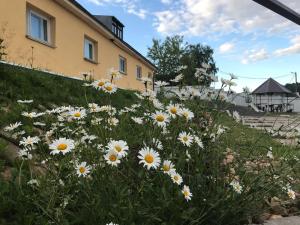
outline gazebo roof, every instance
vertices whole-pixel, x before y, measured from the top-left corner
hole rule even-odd
[[[271,78],[270,78],[267,80],[252,92],[252,94],[281,94],[294,95],[292,92],[282,85],[273,79]]]

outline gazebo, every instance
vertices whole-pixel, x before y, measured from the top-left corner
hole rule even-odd
[[[290,103],[296,98],[297,98],[297,95],[293,93],[285,87],[270,77],[268,80],[267,80],[252,92],[252,94],[254,98],[254,102],[258,109],[269,112],[289,112],[293,111],[294,107],[294,105]]]

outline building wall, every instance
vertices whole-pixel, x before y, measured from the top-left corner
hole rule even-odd
[[[122,79],[116,82],[118,86],[130,89],[143,89],[144,85],[136,78],[136,65],[142,66],[142,75],[147,77],[148,73],[153,73],[153,69],[148,66],[140,60],[123,50],[95,29],[79,18],[52,0],[0,0],[0,30],[5,28],[5,34],[1,31],[0,35],[2,35],[7,43],[7,51],[8,55],[6,60],[12,62],[28,66],[31,64],[33,57],[33,67],[57,72],[74,77],[82,78],[81,72],[91,72],[95,79],[105,78],[110,68],[119,69],[119,56],[121,55],[127,59],[127,75]],[[55,46],[51,47],[32,40],[26,37],[27,31],[27,15],[26,11],[28,3],[34,6],[55,18]],[[98,42],[98,65],[84,60],[84,37],[85,35]]]

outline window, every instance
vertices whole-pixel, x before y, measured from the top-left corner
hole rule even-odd
[[[34,11],[30,10],[29,12],[28,27],[28,35],[32,38],[42,42],[50,43],[51,42],[50,37],[50,27],[51,25],[50,18],[46,16],[44,16]]]
[[[86,37],[84,39],[84,58],[88,60],[96,62],[97,60],[96,53],[97,53],[96,49],[97,43]]]
[[[136,73],[137,79],[141,79],[142,77],[142,67],[141,66],[137,66],[136,69]]]
[[[112,24],[112,31],[118,38],[123,39],[123,27],[120,25],[114,22]]]
[[[119,61],[119,72],[120,72],[125,74],[126,72],[126,68],[127,70],[126,66],[127,68],[126,63],[126,59],[124,57],[120,56]]]

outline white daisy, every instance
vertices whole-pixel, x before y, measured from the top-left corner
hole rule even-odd
[[[111,106],[112,105],[103,105],[105,106],[101,106],[99,110],[101,112],[106,112],[111,116],[115,115],[116,113],[116,108]]]
[[[82,163],[76,166],[76,169],[78,177],[83,176],[83,177],[87,176],[90,172],[91,168],[91,166],[87,166],[87,163],[86,162],[82,162]]]
[[[230,183],[230,185],[233,189],[233,190],[239,194],[241,194],[241,193],[243,189],[239,182],[240,181],[234,180]]]
[[[17,100],[18,103],[24,104],[28,104],[33,103],[33,100]]]
[[[17,122],[13,124],[11,124],[9,125],[4,128],[4,131],[10,132],[16,129],[23,124],[21,122]]]
[[[123,76],[119,71],[113,68],[111,68],[108,73],[108,74],[111,79],[111,80],[118,79],[122,78]]]
[[[34,179],[32,179],[28,181],[27,184],[30,185],[35,186],[39,186],[39,184],[38,180]]]
[[[121,157],[115,150],[112,150],[108,151],[104,157],[107,163],[113,166],[116,166],[117,168],[118,164],[122,161],[120,161]]]
[[[173,183],[175,183],[179,185],[183,182],[182,176],[179,174],[175,172],[174,172],[170,174],[171,176],[171,180],[172,178]]]
[[[160,127],[165,127],[170,120],[169,119],[169,115],[161,111],[157,111],[153,114],[151,115],[153,116],[151,116],[154,121],[154,124],[156,124]]]
[[[26,149],[22,149],[18,152],[18,156],[24,160],[31,160],[32,159],[32,155],[29,151],[29,150],[25,148]]]
[[[32,147],[40,141],[39,137],[32,137],[29,136],[25,138],[24,136],[20,142],[20,145],[22,145],[26,147],[26,146],[30,146]]]
[[[30,119],[34,118],[36,118],[41,115],[35,112],[22,112],[22,114],[21,115],[25,117],[32,118]]]
[[[193,137],[190,133],[182,132],[179,134],[178,140],[182,142],[181,143],[185,145],[186,146],[190,147],[192,145],[193,141]]]
[[[143,125],[143,118],[141,117],[131,117],[132,120],[136,123],[141,125],[142,123]]]
[[[116,140],[112,140],[108,143],[107,148],[108,153],[110,151],[114,151],[121,157],[125,157],[128,153],[126,152],[130,149],[129,148],[126,141],[121,140],[115,141]]]
[[[158,109],[163,109],[164,107],[164,106],[158,99],[154,98],[152,101],[155,108]]]
[[[100,125],[102,120],[102,118],[95,118],[91,120],[91,124],[94,125]]]
[[[40,126],[43,127],[47,125],[44,123],[38,122],[34,122],[33,125],[36,126]]]
[[[182,190],[182,195],[183,193],[184,197],[187,201],[191,200],[192,195],[193,196],[191,192],[190,193],[190,188],[187,186],[185,184]]]
[[[53,141],[49,146],[50,149],[52,150],[50,154],[54,154],[53,155],[61,153],[64,155],[69,152],[75,148],[75,144],[73,140],[64,138],[60,138],[58,139]]]
[[[138,157],[140,160],[139,164],[144,164],[144,167],[147,167],[148,171],[149,170],[152,168],[157,169],[155,168],[159,167],[161,160],[158,153],[154,150],[151,148],[147,147],[140,149]]]
[[[197,136],[194,136],[194,140],[195,142],[199,147],[203,149],[204,147],[202,140]]]
[[[85,117],[86,117],[86,110],[84,109],[77,109],[79,110],[74,110],[70,111],[70,114],[71,118],[76,119],[74,120],[79,120]]]
[[[119,120],[118,119],[114,117],[111,117],[107,119],[107,121],[110,126],[117,126],[119,122]]]
[[[271,159],[275,159],[274,158],[272,151],[273,150],[269,150],[267,153],[267,157]]]
[[[92,83],[92,84],[95,88],[99,90],[103,90],[104,86],[107,82],[110,82],[106,79],[100,79],[102,80],[97,80]]]
[[[194,113],[192,112],[188,109],[184,108],[182,108],[179,113],[180,115],[186,118],[186,120],[190,120],[194,118]]]
[[[170,174],[175,173],[176,170],[174,164],[169,160],[164,160],[162,167],[162,171],[166,174]]]
[[[293,190],[289,189],[287,191],[287,196],[288,194],[289,198],[294,200],[296,197],[295,192]]]
[[[108,224],[105,225],[119,225],[117,224],[116,224],[112,222],[111,222]]]
[[[91,113],[95,113],[100,111],[100,108],[98,104],[94,103],[89,103],[88,106],[89,106],[89,110]]]
[[[180,82],[183,78],[183,74],[178,74],[180,75],[178,75],[173,79],[169,81],[176,83]]]
[[[169,85],[169,83],[164,81],[156,81],[155,84],[157,87],[161,87]]]
[[[154,145],[156,149],[160,150],[164,149],[163,148],[162,142],[158,139],[154,138],[153,137],[152,142]]]
[[[117,90],[117,86],[109,82],[107,82],[104,86],[103,88],[104,92],[111,94],[116,92]]]
[[[179,114],[180,108],[178,104],[171,104],[167,106],[167,110],[171,117],[174,118]]]

